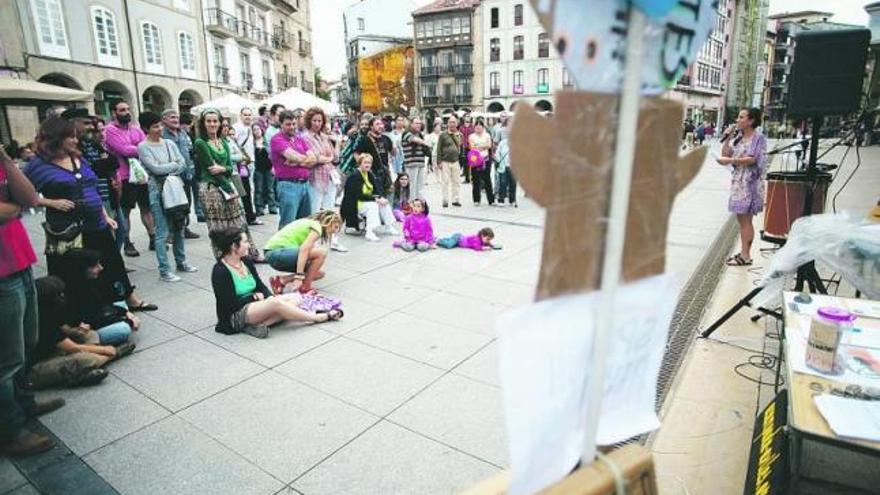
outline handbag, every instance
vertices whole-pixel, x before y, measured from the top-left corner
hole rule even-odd
[[[468,152],[467,157],[467,162],[468,166],[472,169],[478,170],[482,170],[485,165],[485,160],[480,151],[476,149],[473,149]]]
[[[129,182],[133,184],[143,185],[147,183],[149,176],[138,158],[128,158],[129,170],[130,173],[129,178]]]
[[[82,230],[83,222],[79,210],[75,210],[79,213],[76,220],[62,229],[56,229],[46,221],[41,224],[46,236],[46,255],[62,255],[71,249],[82,248]],[[73,163],[77,164],[75,176],[79,194],[78,201],[82,199],[83,195],[82,186],[82,168],[80,163],[75,158]]]

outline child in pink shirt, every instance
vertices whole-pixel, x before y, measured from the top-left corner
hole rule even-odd
[[[436,240],[434,236],[427,203],[421,199],[415,199],[410,202],[412,212],[406,216],[404,220],[403,233],[404,239],[395,243],[395,247],[399,247],[405,251],[409,252],[417,249],[419,252],[424,252],[432,248]]]

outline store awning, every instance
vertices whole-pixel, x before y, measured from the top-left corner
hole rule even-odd
[[[36,81],[6,77],[0,77],[0,103],[7,104],[32,104],[38,102],[87,102],[93,99],[92,93],[49,84],[41,83]]]

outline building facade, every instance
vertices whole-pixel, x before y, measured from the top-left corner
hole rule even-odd
[[[361,111],[361,84],[358,73],[359,61],[384,51],[412,44],[411,12],[417,4],[412,0],[360,0],[345,9],[343,16],[347,63],[346,77],[348,86],[346,106],[357,111]]]
[[[295,0],[204,0],[204,42],[208,55],[210,83],[216,96],[231,92],[235,92],[254,99],[262,99],[278,91],[293,87],[298,87],[314,93],[314,64],[312,60],[310,43],[311,35],[307,1]]]
[[[415,37],[415,66],[416,84],[415,93],[417,105],[431,119],[435,116],[459,110],[467,111],[482,108],[483,80],[482,23],[478,0],[437,0],[413,12],[413,25]]]
[[[719,0],[715,27],[699,52],[693,63],[678,81],[673,89],[667,93],[667,97],[684,102],[685,118],[695,122],[713,123],[717,126],[723,125],[725,109],[725,94],[730,73],[731,46],[730,42],[733,32],[733,23],[731,18],[735,5],[734,0]]]
[[[791,129],[797,123],[789,122],[790,118],[787,111],[787,101],[790,82],[789,78],[795,55],[795,38],[799,33],[807,31],[820,31],[864,28],[864,26],[837,23],[830,20],[833,14],[819,11],[802,11],[798,12],[778,14],[770,16],[771,21],[775,23],[775,37],[773,47],[773,62],[769,75],[770,83],[768,100],[766,108],[766,118],[767,126],[774,128],[785,127]]]
[[[481,49],[483,60],[483,110],[493,112],[511,110],[518,101],[524,101],[542,111],[553,111],[553,91],[574,86],[548,35],[528,2],[507,0],[484,0],[480,7],[482,22],[482,44]]]
[[[769,0],[735,0],[731,10],[728,15],[732,20],[733,28],[730,44],[731,54],[729,62],[729,75],[726,90],[726,105],[729,116],[726,120],[730,122],[735,114],[740,108],[754,106],[756,93],[760,93],[763,85],[759,79],[758,74],[764,46],[769,7]]]

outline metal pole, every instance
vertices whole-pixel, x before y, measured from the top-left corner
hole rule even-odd
[[[582,459],[583,464],[593,463],[596,453],[596,440],[604,388],[606,361],[610,337],[613,327],[613,303],[620,280],[632,173],[635,150],[641,86],[641,73],[643,53],[643,35],[646,23],[646,17],[640,10],[630,7],[625,71],[618,115],[612,184],[602,270],[600,302],[592,351],[592,363],[587,392],[587,427]]]

